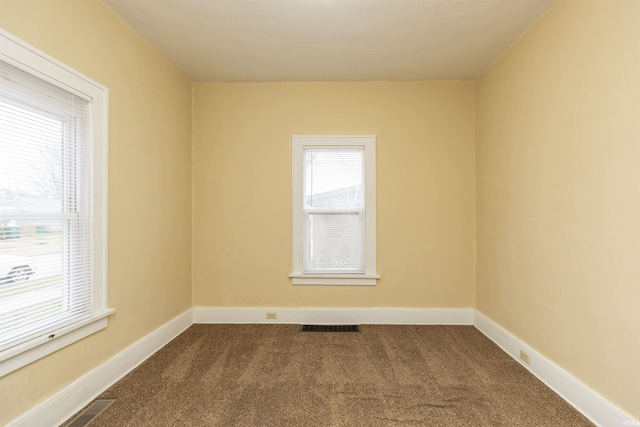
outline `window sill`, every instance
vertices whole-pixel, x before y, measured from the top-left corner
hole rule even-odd
[[[39,337],[0,352],[0,378],[35,361],[84,338],[107,327],[108,316],[114,313],[116,309],[105,309],[89,318],[58,329],[47,336]],[[49,338],[52,334],[55,337]]]
[[[350,286],[375,286],[380,277],[377,275],[347,274],[291,274],[290,276],[293,285],[327,285]]]

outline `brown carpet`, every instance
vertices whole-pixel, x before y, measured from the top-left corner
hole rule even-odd
[[[110,426],[535,426],[592,426],[590,422],[529,373],[472,326],[384,326],[362,325],[362,333],[300,333],[297,325],[194,325],[100,396],[118,400],[91,423],[89,427]]]

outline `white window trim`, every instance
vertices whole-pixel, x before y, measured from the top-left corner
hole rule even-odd
[[[115,312],[107,303],[107,190],[108,168],[108,89],[5,31],[0,28],[0,59],[14,66],[77,95],[91,100],[92,139],[91,164],[93,171],[92,227],[93,237],[93,274],[92,278],[93,288],[92,314],[90,318],[62,327],[46,335],[7,349],[0,352],[0,377],[5,375],[107,327],[107,317]]]
[[[358,285],[371,286],[376,285],[379,278],[376,268],[376,171],[376,139],[375,135],[293,135],[292,140],[292,272],[290,276],[293,285]],[[337,273],[303,273],[303,187],[303,155],[305,147],[332,147],[363,147],[365,155],[365,223],[364,272],[347,274]]]

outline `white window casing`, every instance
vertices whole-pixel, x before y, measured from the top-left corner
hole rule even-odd
[[[0,283],[0,377],[106,327],[108,316],[114,312],[107,304],[107,218],[108,90],[104,87],[0,29],[0,145],[4,159],[0,159]]]
[[[292,272],[290,276],[294,285],[376,285],[378,277],[376,270],[376,159],[375,155],[376,137],[366,135],[293,135],[292,141]]]

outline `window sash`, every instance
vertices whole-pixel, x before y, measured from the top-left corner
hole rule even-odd
[[[322,209],[321,211],[317,210],[305,210],[303,216],[307,225],[304,229],[303,241],[304,273],[345,273],[360,274],[364,273],[364,267],[366,263],[365,244],[364,209],[352,210],[346,210],[342,209],[330,210]],[[354,230],[356,235],[356,239],[350,239],[343,237],[335,237],[323,239],[314,232],[311,216],[325,216],[329,217],[336,216],[344,216],[350,219],[357,216],[357,229]],[[345,246],[351,246],[350,250],[347,250],[348,254],[353,254],[355,251],[355,260],[350,261],[354,257],[344,257],[340,258],[328,256],[334,260],[326,267],[321,267],[321,262],[315,255],[315,240],[321,241],[325,240],[334,241],[334,244],[330,245],[330,249],[334,251],[342,249],[345,250]],[[346,266],[342,267],[335,264],[341,262]]]
[[[92,267],[91,192],[90,185],[93,181],[89,166],[90,144],[90,103],[74,94],[19,69],[4,61],[0,61],[0,71],[4,82],[0,91],[0,100],[4,106],[2,114],[6,121],[1,131],[6,135],[4,154],[13,153],[12,159],[25,165],[38,165],[39,169],[30,172],[36,177],[49,170],[60,170],[59,182],[47,183],[58,188],[54,195],[59,211],[48,211],[45,194],[20,196],[22,213],[5,209],[0,220],[9,219],[20,226],[29,220],[52,221],[60,224],[60,243],[58,251],[47,255],[34,255],[35,245],[39,244],[34,235],[16,236],[28,240],[18,245],[3,240],[0,250],[7,260],[17,256],[21,257],[19,264],[29,265],[31,279],[20,281],[1,278],[4,282],[0,301],[6,308],[0,316],[0,351],[14,347],[47,333],[91,316],[93,305]],[[40,134],[45,118],[60,125],[60,133]],[[15,169],[4,174],[15,183],[27,179],[28,175]],[[51,263],[59,265],[60,273],[48,271],[40,277],[36,263],[49,268]],[[59,156],[43,156],[42,151],[47,149],[59,150]],[[37,184],[30,183],[31,190],[10,190],[10,180],[6,191],[37,191]],[[11,151],[12,144],[17,150]],[[50,181],[56,178],[46,177]]]

